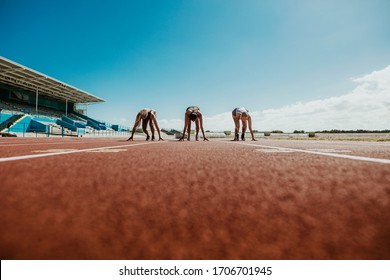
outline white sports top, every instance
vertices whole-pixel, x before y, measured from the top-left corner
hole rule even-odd
[[[242,113],[240,114],[244,113],[248,113],[248,110],[246,108],[242,107],[237,107],[239,108],[236,108],[232,111],[236,113]]]
[[[155,115],[156,115],[156,111],[152,109],[146,108],[142,108],[144,109],[140,110],[139,114],[140,114],[142,119],[145,119],[149,116],[148,115],[149,112]]]

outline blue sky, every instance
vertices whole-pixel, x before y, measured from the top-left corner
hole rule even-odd
[[[256,1],[208,0],[154,1],[150,0],[126,1],[113,0],[108,2],[85,0],[50,1],[40,0],[0,0],[0,55],[105,99],[106,103],[89,106],[88,113],[92,117],[123,125],[132,126],[136,114],[142,107],[155,108],[163,127],[181,128],[185,108],[190,105],[198,105],[206,117],[205,129],[221,130],[232,129],[233,123],[228,113],[237,106],[245,106],[255,115],[254,128],[259,130],[276,129],[322,129],[337,128],[352,129],[363,128],[360,119],[348,122],[341,117],[347,109],[339,104],[327,109],[330,116],[341,114],[333,123],[325,122],[321,125],[315,120],[325,116],[316,111],[312,112],[313,124],[290,122],[292,115],[300,114],[303,107],[324,105],[316,102],[337,98],[345,105],[344,96],[349,96],[359,87],[371,88],[361,78],[383,69],[384,74],[374,76],[386,81],[390,79],[386,67],[390,65],[390,0],[338,0],[320,1],[312,0]],[[374,95],[378,90],[367,96],[379,103],[363,115],[366,119],[381,110],[381,114],[363,125],[373,129],[381,129],[387,125],[382,119],[390,116],[385,112],[390,106],[387,102],[383,108],[381,99]],[[390,97],[386,88],[383,98]],[[356,106],[355,111],[366,110]],[[290,116],[284,115],[288,107]]]

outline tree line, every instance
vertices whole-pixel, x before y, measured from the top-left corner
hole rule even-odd
[[[354,130],[345,130],[331,129],[333,130],[329,130],[315,131],[315,133],[390,133],[390,131],[389,129],[383,130],[366,130],[362,129]],[[294,130],[293,134],[294,133],[305,133],[305,131],[303,130]]]

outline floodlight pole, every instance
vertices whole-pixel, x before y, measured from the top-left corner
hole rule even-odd
[[[68,113],[68,99],[66,99],[66,117]]]
[[[38,114],[38,97],[39,93],[38,95],[38,89],[36,89],[36,114]]]

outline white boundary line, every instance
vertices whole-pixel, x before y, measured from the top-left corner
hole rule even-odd
[[[90,138],[94,140],[92,141],[83,141],[86,140],[90,140],[87,138],[78,138],[76,139],[71,139],[73,140],[67,139],[62,140],[64,141],[56,142],[27,142],[22,141],[16,142],[9,143],[11,142],[0,142],[0,147],[5,147],[22,146],[43,145],[47,145],[68,144],[82,144],[97,143],[106,142],[108,138],[102,139]],[[56,141],[62,139],[56,139],[52,138],[48,140],[51,140]]]
[[[292,151],[305,153],[312,154],[327,156],[341,158],[355,160],[373,162],[377,163],[390,164],[390,159],[373,158],[358,156],[349,155],[332,153],[313,151],[300,149],[288,148],[273,146],[263,145],[249,144],[245,143],[235,142],[231,141],[233,142],[226,142],[228,143],[244,145],[249,146],[259,147],[270,148],[288,151]]]
[[[0,147],[7,147],[22,146],[26,146],[43,145],[50,145],[67,144],[88,144],[89,142],[54,142],[43,143],[45,142],[40,142],[38,143],[24,143],[6,144],[0,144]],[[92,143],[91,141],[90,143]]]
[[[10,157],[0,158],[0,162],[4,162],[20,160],[35,158],[52,156],[68,154],[86,152],[90,151],[94,151],[106,149],[120,148],[124,147],[128,147],[144,145],[161,143],[163,142],[149,142],[147,143],[142,143],[123,145],[117,146],[113,146],[94,148],[68,151],[40,154],[29,155]]]

